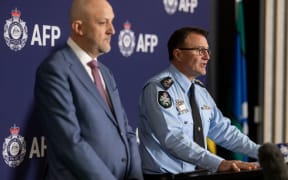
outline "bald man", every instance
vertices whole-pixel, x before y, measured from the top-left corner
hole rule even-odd
[[[39,119],[43,122],[47,143],[47,170],[45,174],[45,180],[111,180],[142,179],[141,163],[134,131],[128,124],[127,118],[121,102],[115,80],[108,68],[98,61],[99,56],[110,51],[111,47],[110,45],[111,37],[116,33],[113,24],[114,14],[113,9],[109,3],[105,0],[74,0],[71,7],[71,34],[67,41],[67,44],[61,49],[52,54],[42,62],[37,71],[35,87],[35,97],[39,113]],[[99,80],[95,76],[91,62],[97,63],[96,68]],[[100,82],[104,96],[101,95],[102,91],[95,85]]]

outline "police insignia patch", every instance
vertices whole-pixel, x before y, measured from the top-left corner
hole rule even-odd
[[[172,103],[171,98],[168,92],[164,91],[159,91],[158,94],[158,102],[162,107],[167,108],[171,107]]]
[[[169,89],[174,82],[173,81],[171,77],[166,77],[160,81],[161,84],[165,90]]]

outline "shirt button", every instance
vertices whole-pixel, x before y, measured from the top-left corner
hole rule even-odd
[[[121,158],[121,162],[126,162],[126,158]]]
[[[201,127],[198,127],[198,131],[200,132],[201,131]]]

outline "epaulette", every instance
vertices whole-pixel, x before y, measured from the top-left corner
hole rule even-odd
[[[171,77],[167,76],[168,77],[163,78],[160,82],[164,89],[166,90],[170,88],[174,82],[173,81]]]
[[[205,88],[205,86],[200,80],[196,79],[195,78],[195,83],[204,88]]]

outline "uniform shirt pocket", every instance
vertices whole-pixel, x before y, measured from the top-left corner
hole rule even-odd
[[[200,111],[202,123],[203,128],[204,132],[204,134],[207,134],[209,130],[210,124],[211,119],[212,121],[213,112],[211,107],[206,105],[204,105],[200,107]]]
[[[194,124],[192,118],[191,112],[190,111],[188,112],[183,114],[179,114],[179,120],[181,121],[182,125],[182,127],[183,133],[191,138],[193,137],[193,126]]]

